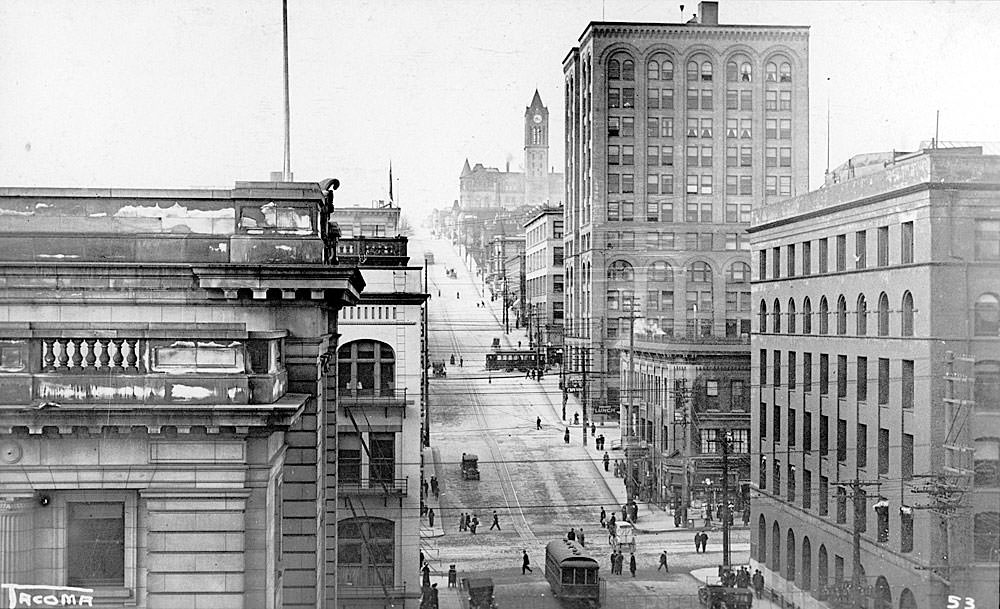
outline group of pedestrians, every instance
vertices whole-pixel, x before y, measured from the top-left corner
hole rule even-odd
[[[462,513],[460,516],[458,531],[463,532],[468,531],[474,536],[479,525],[479,521],[478,517],[473,515],[470,513]],[[494,512],[494,524],[497,524],[497,528],[500,528],[496,521],[496,512]]]
[[[571,541],[575,541],[581,545],[581,546],[585,546],[585,535],[583,530],[581,526],[578,532],[575,528],[571,528],[567,534],[567,539]]]
[[[540,368],[532,368],[527,371],[525,378],[538,381],[542,380],[544,376],[544,371]]]
[[[615,548],[610,556],[611,566],[611,575],[621,575],[622,573],[624,561],[624,554]],[[636,572],[637,564],[634,552],[631,552],[629,560],[629,568],[631,576],[634,578]]]
[[[764,577],[760,570],[756,568],[752,576],[746,566],[741,566],[738,571],[728,570],[721,573],[721,583],[725,586],[741,588],[752,588],[757,598],[761,599],[764,587]]]
[[[709,536],[707,532],[702,531],[695,534],[694,538],[696,553],[705,553],[707,550],[707,544]]]

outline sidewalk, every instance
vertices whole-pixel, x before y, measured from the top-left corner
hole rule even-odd
[[[444,521],[439,498],[429,491],[428,496],[423,499],[428,511],[433,509],[435,514],[434,527],[430,526],[428,516],[424,514],[421,518],[420,539],[424,539],[440,537],[445,535],[443,525]],[[439,482],[439,491],[443,493],[443,478],[438,472],[438,459],[437,448],[423,448],[424,475],[426,480],[430,480],[431,476],[436,476]]]

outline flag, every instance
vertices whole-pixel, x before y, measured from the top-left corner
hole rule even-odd
[[[388,196],[390,204],[393,202],[393,186],[392,169],[391,162],[390,160],[389,171],[389,189]]]

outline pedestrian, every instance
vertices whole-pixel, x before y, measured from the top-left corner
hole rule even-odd
[[[441,296],[441,292],[439,288],[437,291],[437,296],[439,297]]]
[[[433,508],[430,508],[428,512],[428,517],[429,525],[432,529],[434,525],[434,523],[435,513]]]
[[[600,524],[602,528],[606,528],[606,520],[607,516],[604,507],[601,508],[600,517]]]
[[[465,530],[469,530],[472,520],[471,513],[466,513],[465,520]]]
[[[742,515],[743,526],[748,526],[750,519],[750,511],[749,504],[743,508]]]
[[[628,520],[627,508],[626,504],[622,504],[621,509],[621,520],[627,522]]]
[[[592,419],[591,424],[591,431],[592,437],[595,437],[596,435],[596,426]]]
[[[529,557],[526,551],[527,550],[523,550],[522,563],[522,575],[524,575],[526,571],[529,572],[533,572],[530,566],[530,562]]]
[[[659,560],[659,565],[657,569],[658,572],[662,567],[669,574],[669,570],[667,560],[667,555],[665,550],[661,552]]]
[[[460,356],[459,361],[460,368],[464,366],[464,358]]]
[[[469,527],[471,534],[474,535],[476,534],[476,530],[479,524],[478,518],[477,517],[473,517],[473,519]]]
[[[609,558],[610,564],[610,570],[611,574],[615,574],[617,563],[617,550],[613,550]]]
[[[737,573],[735,582],[737,587],[741,588],[745,588],[749,587],[749,583],[750,577],[749,573],[746,567],[741,567]]]
[[[755,571],[752,577],[752,585],[755,592],[757,598],[760,599],[762,598],[762,593],[764,589],[764,577],[759,569],[755,569]]]
[[[633,578],[635,577],[637,562],[633,551],[630,556],[630,561],[629,559],[630,567],[630,572]]]
[[[436,476],[431,476],[430,484],[431,488],[431,491],[435,497],[439,497],[439,490],[438,481]]]
[[[450,588],[457,587],[457,572],[455,563],[449,566],[448,577],[448,587]]]
[[[460,295],[459,292],[456,292],[456,299],[460,299]]]
[[[570,442],[570,432],[568,428],[568,426],[565,430],[564,435],[564,443],[568,445]]]
[[[612,513],[609,520],[607,525],[607,529],[609,534],[609,543],[613,543],[612,542],[616,534],[616,518],[614,513]]]
[[[536,418],[536,430],[541,430],[542,426],[542,421],[540,417],[540,416]]]
[[[501,530],[498,519],[498,514],[496,510],[493,511],[492,519],[492,523],[490,529],[492,531],[494,527],[498,530]]]
[[[577,534],[577,541],[581,546],[581,547],[585,546],[585,538],[583,528],[582,530],[582,526],[580,530]]]
[[[702,553],[707,553],[707,543],[709,539],[709,534],[703,531],[701,534],[701,543]]]
[[[422,583],[423,587],[428,588],[430,587],[430,572],[429,565],[425,564],[422,570]]]
[[[567,539],[571,541],[575,541],[576,539],[576,533],[574,528],[571,528],[567,534]]]
[[[700,553],[701,541],[701,534],[702,533],[698,532],[694,535],[694,540],[696,551],[696,553]]]
[[[459,532],[462,532],[466,530],[466,517],[465,513],[461,513],[460,516],[459,525],[459,529],[458,527]]]
[[[609,471],[609,467],[610,459],[609,455],[606,451],[603,457],[603,463],[605,471],[607,472]]]

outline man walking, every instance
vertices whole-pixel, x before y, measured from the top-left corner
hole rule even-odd
[[[601,509],[600,516],[600,524],[602,528],[606,528],[606,518],[607,518],[605,510],[603,506]]]
[[[565,430],[564,435],[564,443],[568,445],[570,442],[570,432],[568,428],[568,426]]]
[[[662,567],[669,574],[669,570],[667,560],[667,555],[665,550],[661,552],[659,560],[659,565],[657,569],[658,572]]]
[[[752,577],[752,585],[755,592],[757,598],[760,599],[762,598],[762,594],[764,587],[764,577],[759,569],[755,569],[755,571]]]
[[[540,417],[540,416],[536,418],[536,430],[541,430],[542,428],[542,421]]]
[[[610,459],[609,455],[606,451],[603,456],[603,463],[605,471],[607,472],[609,471],[609,467]]]
[[[459,532],[464,532],[466,529],[466,517],[465,513],[461,513],[460,515],[459,528]]]
[[[571,528],[567,534],[567,539],[570,541],[575,541],[576,539],[576,533],[574,529],[575,528]]]
[[[585,541],[584,532],[582,528],[582,526],[580,530],[577,534],[577,541],[581,546],[581,547],[585,546]]]
[[[633,551],[630,556],[630,572],[632,577],[635,578],[636,567],[637,565],[635,556]]]
[[[430,508],[428,512],[428,517],[429,525],[432,529],[434,525],[435,514],[433,508]]]
[[[527,572],[533,572],[530,566],[530,562],[529,557],[526,551],[527,550],[523,550],[522,563],[522,576]]]
[[[492,523],[490,528],[491,532],[495,527],[498,531],[502,530],[499,524],[497,511],[495,509],[493,512],[493,518]]]
[[[701,539],[701,534],[702,533],[698,532],[694,535],[694,544],[695,542],[696,553],[700,553]]]

